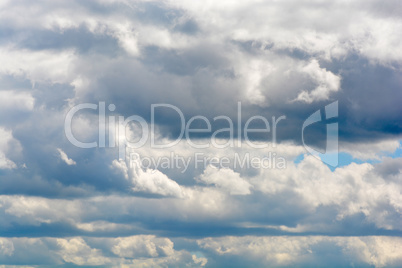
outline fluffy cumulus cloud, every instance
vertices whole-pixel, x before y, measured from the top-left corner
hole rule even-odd
[[[69,1],[0,1],[0,267],[249,267],[402,267],[402,172],[401,119],[402,9],[399,1],[246,1],[133,1],[129,0]],[[327,161],[326,148],[337,149],[337,163]]]
[[[328,99],[331,91],[338,91],[340,87],[340,77],[335,75],[332,73],[324,69],[321,69],[317,60],[313,60],[312,62],[302,68],[301,70],[310,76],[314,80],[317,85],[317,87],[309,93],[305,91],[302,92],[298,95],[297,100],[304,101],[310,103],[314,101],[323,100]]]
[[[239,195],[246,195],[251,193],[249,189],[253,186],[249,182],[241,178],[239,174],[230,169],[218,169],[210,164],[205,170],[203,174],[202,174],[198,180],[206,184],[211,184],[216,186],[219,188],[226,189],[230,194]]]

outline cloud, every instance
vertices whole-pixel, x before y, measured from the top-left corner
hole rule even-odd
[[[350,154],[355,158],[363,160],[375,159],[379,159],[387,154],[394,153],[401,146],[399,140],[384,140],[374,143],[357,143],[359,142],[351,143],[343,143],[340,145],[340,149],[342,152],[346,152]]]
[[[251,193],[250,189],[253,187],[250,183],[240,177],[240,174],[233,171],[233,170],[225,168],[219,169],[211,165],[209,165],[204,171],[202,175],[199,177],[198,181],[202,182],[209,185],[212,184],[219,188],[226,190],[231,194],[236,195],[247,195]]]
[[[6,157],[6,154],[13,150],[13,151],[17,152],[21,150],[21,147],[18,141],[13,138],[12,133],[11,131],[4,128],[0,127],[0,169],[13,169],[17,167],[15,163],[11,160]]]
[[[286,169],[263,169],[258,173],[249,176],[246,180],[229,168],[219,169],[208,166],[199,178],[202,183],[212,184],[216,187],[194,185],[184,187],[171,180],[162,187],[150,178],[141,185],[141,180],[133,187],[142,187],[140,192],[131,192],[129,196],[109,195],[101,195],[89,198],[81,198],[73,200],[18,196],[2,196],[0,200],[0,212],[5,214],[0,224],[11,233],[15,227],[9,223],[14,222],[27,227],[44,228],[48,225],[56,227],[61,224],[69,227],[72,233],[112,234],[121,235],[129,231],[152,230],[157,229],[163,233],[180,233],[184,235],[192,234],[192,225],[211,225],[210,229],[203,231],[209,233],[224,226],[228,235],[239,232],[248,233],[278,232],[285,234],[320,234],[324,233],[334,235],[383,233],[398,234],[401,230],[399,224],[399,212],[401,208],[399,177],[400,170],[393,171],[392,175],[384,174],[381,168],[367,163],[359,164],[353,163],[332,171],[324,164],[312,156],[306,156],[298,165],[289,163]],[[125,221],[115,221],[110,219],[119,218],[125,214]],[[350,230],[349,225],[360,226],[359,229]],[[158,199],[158,195],[177,198]],[[35,232],[34,229],[26,232]]]
[[[106,265],[109,267],[137,267],[141,266],[150,267],[159,267],[182,266],[200,267],[204,266],[207,262],[206,258],[196,256],[185,250],[178,250],[174,248],[174,243],[168,238],[163,237],[159,238],[152,236],[140,235],[135,236],[112,238],[94,238],[77,236],[68,238],[52,237],[30,238],[0,238],[0,259],[8,268],[10,263],[17,263],[21,264],[30,263],[42,265],[61,266],[65,265],[88,266],[93,266]],[[26,253],[24,255],[20,254],[22,250]],[[18,252],[14,254],[14,247]]]
[[[22,1],[1,1],[0,32],[0,226],[4,237],[0,238],[0,263],[7,265],[58,266],[73,265],[79,266],[102,265],[115,267],[256,266],[328,266],[341,267],[358,266],[401,267],[401,159],[402,109],[401,72],[402,54],[400,49],[402,24],[400,4],[395,1],[302,2],[256,1],[241,2],[225,1],[214,2],[166,1],[161,2],[113,0],[56,2],[47,0],[38,2]],[[307,155],[301,140],[303,122],[313,113],[335,101],[339,102],[339,117],[330,120],[339,124],[339,152],[352,158],[351,162],[332,170],[314,157]],[[172,142],[181,134],[182,126],[178,114],[168,109],[157,109],[152,119],[151,104],[166,103],[177,106],[182,112],[186,123],[195,115],[204,116],[213,124],[211,133],[193,133],[189,136],[194,143],[210,143],[207,149],[194,149],[183,139],[171,148],[152,148],[149,139],[143,147],[128,150],[121,160],[122,151],[108,139],[128,143],[138,140],[144,132],[130,123],[122,131],[119,117],[142,116],[153,132],[157,145]],[[273,132],[254,135],[252,141],[266,147],[257,150],[245,142],[243,133],[234,132],[235,145],[224,149],[216,148],[211,142],[213,131],[231,126],[238,131],[254,114],[268,118],[286,116],[277,126],[277,144],[272,144]],[[83,103],[98,104],[98,109],[83,109],[76,114],[71,127],[75,137],[82,142],[99,142],[99,131],[116,123],[116,128],[106,132],[106,147],[85,149],[76,147],[66,138],[64,126],[66,114],[73,106]],[[326,144],[326,121],[310,125],[304,134],[309,145],[323,149]],[[266,168],[238,164],[247,156],[254,159],[265,159]],[[99,127],[99,102],[106,103],[106,122]],[[212,163],[211,159],[225,157],[231,163],[225,166]],[[214,140],[219,144],[227,142],[228,132]],[[274,164],[280,157],[286,162],[281,168]],[[144,162],[133,161],[131,153],[136,153]],[[213,120],[217,116],[227,116],[228,120]],[[199,126],[196,119],[191,126]]]
[[[0,153],[0,169],[9,169],[16,168],[16,167],[15,163],[8,159],[7,159],[3,153]]]
[[[254,266],[264,266],[268,261],[272,267],[307,266],[328,266],[328,261],[332,262],[330,267],[351,266],[399,267],[402,260],[399,253],[401,248],[401,238],[397,237],[372,236],[360,237],[304,236],[291,237],[287,236],[250,236],[236,237],[232,236],[216,237],[180,239],[175,244],[170,238],[141,235],[135,236],[112,238],[93,238],[87,237],[53,238],[49,237],[35,238],[1,238],[1,244],[18,251],[29,245],[22,261],[54,266],[69,264],[89,266],[94,265],[106,265],[110,267],[132,267],[145,266],[160,267],[181,266],[202,267],[206,265],[219,266],[225,265],[236,266],[242,266],[248,263]],[[7,263],[21,256],[17,254],[3,255],[4,249],[0,254],[0,258],[3,262]],[[190,249],[181,249],[180,243],[186,244]]]
[[[6,255],[10,256],[13,255],[14,250],[14,246],[12,242],[7,239],[1,238],[0,239],[0,254],[2,255]]]
[[[29,111],[33,109],[34,105],[34,101],[35,101],[31,94],[27,92],[16,92],[12,91],[8,90],[10,91],[0,91],[0,106],[4,113],[5,111],[3,110],[11,110],[15,109],[20,110],[27,110]]]
[[[274,267],[286,267],[296,265],[307,266],[311,265],[324,266],[330,265],[334,267],[338,266],[369,265],[373,265],[376,267],[397,267],[401,262],[401,256],[397,253],[401,246],[401,239],[397,237],[330,237],[316,236],[314,237],[237,237],[207,238],[197,241],[200,247],[216,254],[223,264],[226,255],[239,261],[238,265],[245,263],[252,263],[255,265],[263,265],[269,262]],[[343,258],[335,258],[339,253]],[[384,248],[386,253],[382,253]],[[331,264],[327,263],[331,259]]]
[[[62,150],[59,148],[57,148],[57,149],[60,154],[60,158],[68,165],[76,165],[76,162],[73,160],[69,158],[68,157],[66,153]]]
[[[173,180],[169,178],[164,174],[158,170],[148,169],[148,168],[144,171],[140,162],[137,161],[133,161],[127,156],[126,161],[120,160],[121,161],[113,160],[112,166],[120,170],[124,175],[126,179],[130,180],[133,186],[132,190],[136,192],[141,192],[162,195],[162,196],[183,197],[183,191],[182,187]]]
[[[37,52],[22,49],[22,50],[0,47],[1,55],[1,59],[4,63],[0,69],[0,73],[15,76],[21,76],[30,80],[33,85],[38,82],[43,82],[50,81],[53,83],[69,83],[72,75],[68,65],[74,60],[74,53],[71,51],[63,51],[60,53],[56,53],[52,51],[35,51]]]
[[[331,72],[324,69],[321,69],[317,60],[312,60],[310,63],[302,68],[302,72],[304,72],[309,75],[310,75],[313,80],[318,86],[314,90],[309,93],[305,91],[301,92],[298,96],[296,100],[300,101],[304,101],[310,103],[314,101],[327,100],[329,99],[329,94],[333,91],[338,91],[340,88],[340,77],[335,75]]]
[[[60,248],[60,251],[58,252],[64,261],[68,263],[72,263],[76,265],[103,265],[109,263],[109,259],[103,256],[100,250],[90,248],[82,238],[62,239],[60,238],[56,240],[57,244]]]
[[[174,254],[173,243],[172,241],[166,238],[157,238],[154,236],[132,236],[134,237],[119,238],[115,239],[116,243],[112,248],[113,253],[121,257],[130,258],[138,258],[142,257],[153,258],[160,256],[169,256]]]

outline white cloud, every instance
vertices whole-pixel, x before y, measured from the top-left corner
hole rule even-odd
[[[195,264],[199,264],[201,266],[199,267],[203,267],[207,264],[208,260],[207,258],[201,257],[197,257],[196,255],[192,255],[192,258]]]
[[[10,216],[10,220],[14,219],[23,224],[27,225],[38,226],[44,223],[50,224],[58,221],[73,222],[78,222],[82,212],[80,207],[82,204],[77,201],[68,202],[68,201],[61,199],[50,199],[38,197],[12,196],[2,195],[0,198],[0,209]],[[3,221],[4,225],[6,220],[4,217]]]
[[[82,223],[76,223],[76,227],[82,230],[90,232],[94,232],[101,231],[103,232],[108,231],[125,230],[129,230],[131,226],[127,224],[121,224],[109,222],[103,220],[99,220],[97,221]]]
[[[263,60],[253,60],[247,59],[249,62],[249,64],[244,64],[242,72],[246,81],[246,98],[253,104],[259,105],[263,107],[268,105],[266,98],[261,91],[264,91],[263,88],[262,80],[271,73],[274,67],[268,62]]]
[[[183,190],[181,186],[176,182],[158,170],[149,169],[143,170],[139,162],[130,162],[129,156],[125,162],[122,160],[118,161],[113,159],[112,166],[120,170],[124,175],[127,178],[131,181],[133,185],[132,189],[136,192],[140,192],[163,195],[164,196],[183,197]]]
[[[244,3],[234,3],[230,1],[210,2],[201,6],[193,2],[179,1],[171,1],[171,5],[183,8],[192,15],[205,31],[216,38],[247,41],[252,40],[274,44],[274,49],[304,50],[310,54],[317,55],[322,59],[329,60],[333,58],[340,58],[350,53],[357,52],[372,59],[385,64],[395,61],[401,62],[402,58],[397,48],[401,38],[396,33],[401,30],[402,24],[400,17],[376,16],[372,11],[377,12],[376,1],[372,3],[371,7],[363,1],[327,3],[317,1],[308,3],[302,2],[295,2],[290,5],[286,2],[264,2],[256,1]],[[331,9],[330,13],[324,11]]]
[[[136,197],[103,196],[73,201],[31,197],[3,196],[0,200],[1,208],[8,216],[3,219],[3,224],[7,225],[11,221],[24,225],[38,226],[42,223],[50,224],[61,221],[73,225],[82,230],[90,232],[118,232],[119,228],[125,229],[138,228],[134,225],[117,223],[106,220],[131,211],[135,211],[134,215],[142,215],[138,219],[145,222],[149,219],[170,220],[182,220],[191,219],[198,222],[223,221],[234,221],[242,226],[265,225],[248,219],[260,218],[275,220],[279,223],[266,227],[292,233],[314,231],[342,233],[347,231],[339,226],[345,219],[362,214],[366,223],[374,224],[376,228],[386,230],[400,230],[399,218],[402,202],[398,174],[393,175],[395,179],[384,177],[370,164],[351,164],[332,171],[324,164],[312,156],[306,156],[298,165],[289,162],[286,169],[263,169],[246,180],[233,170],[209,166],[197,180],[216,187],[188,186],[184,187],[165,177],[163,181],[151,176],[155,174],[143,172],[147,177],[140,178],[128,176],[134,190],[170,197],[181,197],[160,199]],[[298,210],[303,220],[294,227],[273,212],[293,213],[294,208]],[[269,209],[261,216],[256,209],[249,209],[261,205],[265,202],[270,203]],[[315,219],[317,213],[324,217],[318,223]],[[124,174],[125,162],[115,162],[121,164],[120,169]],[[325,208],[331,209],[331,217],[325,214]],[[247,201],[240,199],[239,195],[248,195]],[[263,200],[255,203],[257,197]],[[273,200],[286,200],[286,202],[278,202]],[[85,220],[80,217],[86,215]]]
[[[370,236],[359,237],[309,236],[248,236],[236,237],[232,236],[210,237],[199,239],[189,238],[185,239],[197,253],[193,254],[186,250],[176,250],[173,242],[168,237],[157,237],[150,235],[139,235],[135,236],[112,238],[93,238],[87,237],[55,238],[46,237],[36,238],[0,238],[0,254],[8,260],[17,260],[22,255],[13,255],[21,250],[26,249],[24,260],[29,261],[40,257],[43,262],[58,265],[65,263],[88,266],[95,265],[106,265],[110,267],[188,267],[204,267],[211,258],[216,266],[228,265],[228,258],[240,263],[248,263],[253,266],[263,266],[269,263],[271,267],[308,266],[327,266],[329,258],[334,266],[354,266],[399,267],[402,263],[402,239],[398,237]]]
[[[299,94],[296,100],[311,103],[314,101],[327,100],[329,99],[329,93],[337,91],[340,89],[340,81],[341,81],[340,77],[325,69],[320,68],[319,64],[317,60],[312,60],[309,64],[301,68],[301,72],[308,74],[317,86],[315,89],[310,92],[304,91]]]
[[[13,169],[17,167],[15,163],[7,158],[3,152],[0,152],[0,169]]]
[[[17,49],[1,47],[0,50],[0,61],[4,63],[0,66],[0,74],[24,77],[28,78],[32,84],[39,82],[64,83],[68,83],[72,82],[72,78],[74,75],[71,68],[72,61],[76,58],[73,51],[67,51],[57,52],[43,50],[41,51],[17,50]]]
[[[35,100],[29,92],[18,92],[10,90],[6,90],[4,91],[0,91],[0,106],[1,112],[5,113],[6,111],[13,110],[21,110],[30,111],[34,108],[34,104]]]
[[[57,149],[60,155],[60,158],[68,165],[76,165],[76,162],[68,157],[67,155],[62,149],[58,148]]]
[[[402,263],[402,254],[401,256],[402,248],[402,242],[400,237],[369,236],[371,237],[363,237],[359,238],[355,237],[341,239],[341,238],[335,240],[337,244],[342,246],[344,254],[352,258],[356,258],[361,261],[367,263],[376,267],[399,267]]]
[[[303,236],[299,237],[284,236],[270,237],[255,237],[247,236],[245,237],[236,237],[206,238],[197,241],[200,247],[212,251],[219,256],[226,255],[233,257],[236,256],[246,260],[257,266],[269,263],[274,267],[286,267],[296,265],[319,266],[328,264],[328,256],[332,255],[338,249],[342,250],[342,255],[332,262],[340,266],[358,266],[373,265],[376,267],[397,267],[402,264],[402,255],[400,254],[402,247],[402,239],[399,237],[384,237],[380,236],[368,237],[336,237],[314,236],[307,237]]]
[[[0,238],[0,256],[3,255],[3,256],[5,255],[9,256],[13,255],[14,250],[14,246],[12,242],[8,239],[2,238]]]
[[[71,106],[76,103],[106,101],[115,102],[116,114],[143,113],[150,103],[163,102],[179,105],[188,116],[200,111],[211,118],[219,113],[235,110],[236,101],[244,101],[245,114],[256,111],[268,115],[289,109],[281,104],[296,100],[300,106],[341,96],[347,99],[354,96],[340,90],[344,75],[350,79],[355,71],[374,66],[379,67],[378,82],[385,77],[382,72],[392,72],[397,86],[400,77],[397,65],[402,62],[401,41],[402,23],[397,9],[385,15],[379,14],[376,6],[397,5],[360,1],[335,3],[320,1],[299,2],[261,1],[242,2],[224,1],[170,1],[151,3],[106,0],[83,5],[78,2],[63,3],[45,0],[38,3],[27,1],[1,1],[0,21],[5,30],[0,49],[0,81],[4,89],[0,91],[0,112],[10,118],[11,126],[0,127],[0,169],[10,169],[1,173],[3,194],[0,199],[0,229],[12,233],[23,229],[28,237],[34,229],[72,232],[70,238],[0,238],[0,256],[10,262],[21,260],[21,255],[35,249],[56,264],[127,266],[132,267],[201,266],[219,263],[220,257],[245,259],[256,266],[286,266],[306,263],[308,267],[325,263],[320,254],[335,254],[343,266],[401,266],[401,242],[399,237],[332,237],[334,235],[401,232],[401,171],[398,160],[379,168],[374,164],[352,164],[332,170],[316,159],[307,155],[299,164],[292,163],[304,150],[302,146],[283,144],[268,149],[287,160],[286,169],[220,168],[206,165],[197,169],[190,166],[185,175],[174,169],[131,167],[130,158],[114,162],[113,147],[73,156],[78,163],[85,159],[85,169],[77,166],[80,181],[68,179],[41,164],[35,157],[47,155],[47,148],[57,148],[60,158],[68,165],[77,165],[63,150],[63,116],[41,100],[42,89],[51,83],[56,93],[52,97],[61,102],[67,97]],[[385,161],[383,156],[401,147],[397,140],[382,140],[376,143],[344,142],[339,149],[358,159]],[[97,114],[86,117],[77,114],[73,128],[78,140],[97,140]],[[201,151],[208,157],[228,157],[233,160],[234,154],[262,157],[268,153],[243,144],[242,148],[219,149],[211,147]],[[234,227],[245,233],[261,229],[289,234],[319,232],[331,237],[282,236],[276,237],[227,237],[225,232],[233,232]],[[153,149],[147,144],[135,151],[146,157],[169,157],[172,149]],[[162,237],[169,232],[181,235],[207,233],[222,234],[221,238],[190,239]],[[185,157],[193,157],[196,151],[183,141],[174,147],[174,152]],[[111,163],[116,173],[100,174],[89,169]],[[182,33],[177,27],[188,20],[195,25],[195,33]],[[14,110],[31,112],[22,123],[7,113]],[[176,239],[190,243],[195,252],[175,249]],[[74,87],[69,96],[59,94],[57,85]],[[129,233],[158,233],[158,237],[151,235],[116,237]],[[161,127],[157,143],[169,141]],[[398,127],[397,115],[395,121],[385,121],[384,127]],[[38,189],[19,184],[23,177]],[[25,169],[17,169],[22,158],[28,162]],[[23,138],[24,150],[14,137]],[[32,85],[32,92],[25,88],[27,79]],[[73,237],[84,232],[92,237]],[[136,130],[130,132],[130,140],[135,138]],[[105,239],[93,236],[114,236]],[[135,192],[128,196],[127,188]],[[45,105],[34,109],[39,102]]]
[[[0,169],[13,169],[17,167],[15,163],[6,157],[7,154],[11,151],[17,152],[21,151],[21,146],[19,142],[13,138],[12,132],[0,126]]]
[[[150,235],[139,235],[135,236],[112,238],[101,238],[81,237],[77,236],[68,238],[52,237],[28,238],[0,238],[0,256],[3,260],[16,263],[22,261],[38,264],[41,266],[46,265],[56,266],[68,264],[72,264],[80,266],[94,266],[105,265],[109,267],[198,267],[202,267],[207,263],[207,259],[204,257],[197,258],[189,252],[185,250],[176,250],[173,243],[169,238],[163,237],[157,237]],[[13,254],[16,250],[18,254]],[[5,267],[14,267],[9,265]]]
[[[82,238],[78,237],[79,238],[72,238],[68,239],[60,238],[57,239],[57,243],[61,250],[58,252],[64,261],[68,263],[72,263],[76,265],[104,265],[110,262],[108,258],[103,256],[102,252],[98,249],[94,249],[88,246]]]
[[[252,185],[244,179],[240,177],[240,174],[233,171],[233,170],[226,168],[219,169],[213,166],[214,165],[209,165],[204,171],[202,175],[199,176],[198,181],[202,182],[209,185],[213,184],[214,185],[219,188],[226,190],[231,194],[236,195],[246,195],[251,194]]]
[[[153,258],[161,256],[169,256],[174,254],[173,243],[170,239],[164,238],[157,238],[152,235],[143,235],[139,236],[135,236],[120,238],[115,238],[115,244],[112,248],[112,252],[117,255],[121,257],[130,258],[139,258],[143,257],[148,258]]]
[[[400,228],[396,220],[402,208],[401,203],[402,199],[399,193],[402,189],[399,185],[393,182],[389,182],[377,175],[373,170],[373,166],[367,163],[361,164],[352,163],[346,167],[337,168],[333,173],[323,163],[311,156],[307,156],[298,166],[291,176],[295,184],[294,191],[302,195],[305,202],[314,207],[336,205],[338,213],[335,219],[340,220],[348,216],[362,213],[368,221],[375,223],[378,227],[391,230],[399,230]]]
[[[133,56],[139,56],[140,54],[138,42],[138,33],[136,33],[134,26],[129,27],[131,26],[128,23],[126,24],[117,25],[116,28],[115,34],[120,44],[127,52],[128,53]]]
[[[342,142],[340,145],[339,151],[349,153],[354,158],[362,160],[378,160],[385,155],[390,153],[394,153],[400,146],[400,140],[381,140],[376,142]]]

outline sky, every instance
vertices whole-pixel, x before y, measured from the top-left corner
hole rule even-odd
[[[166,0],[160,1],[100,0],[94,1],[0,0],[0,267],[402,267],[402,2],[397,0],[311,1],[198,1]]]

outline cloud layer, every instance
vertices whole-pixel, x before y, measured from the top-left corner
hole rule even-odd
[[[402,263],[402,204],[401,119],[402,7],[398,1],[251,1],[235,3],[231,1],[148,1],[104,0],[88,2],[76,1],[5,1],[0,5],[0,265],[44,266],[171,267],[273,266],[278,267],[400,267]],[[155,148],[149,138],[139,149],[116,146],[138,142],[145,129],[126,118],[143,118],[156,144],[173,143],[183,130],[179,114],[171,108],[158,108],[153,115],[151,105],[160,103],[173,105],[181,111],[184,121],[193,128],[208,129],[206,121],[211,122],[211,131],[185,133],[194,144],[210,144],[204,148],[196,148],[183,139],[170,148]],[[326,148],[327,122],[339,124],[339,167],[330,167],[306,152],[302,140],[302,132],[309,147],[319,150]],[[337,100],[339,104],[339,117],[311,125],[303,132],[303,123],[310,115]],[[76,112],[70,131],[81,142],[96,142],[98,147],[84,149],[73,145],[66,132],[65,119],[71,108],[86,103],[96,106]],[[251,144],[237,131],[247,125],[254,130],[270,126],[270,132],[249,133]],[[255,115],[260,116],[250,124],[246,120]],[[98,116],[103,106],[106,120]]]

